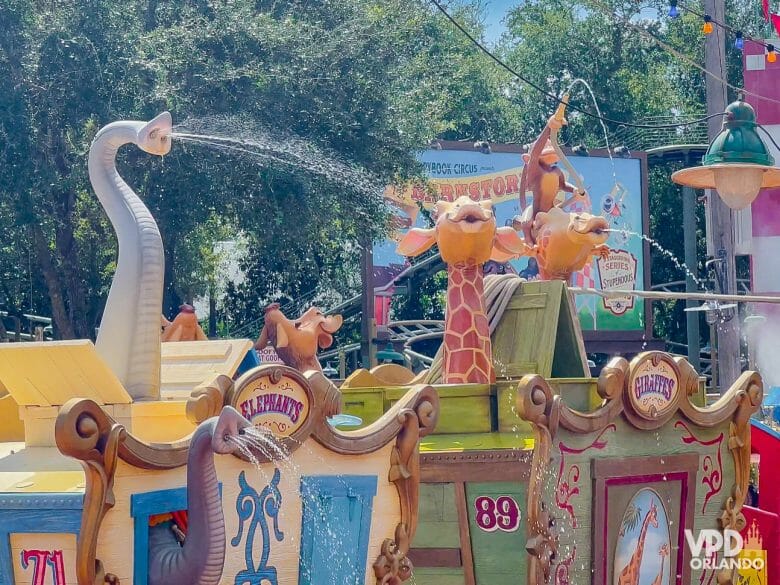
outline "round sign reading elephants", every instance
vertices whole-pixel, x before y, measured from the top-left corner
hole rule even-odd
[[[290,437],[304,425],[310,415],[310,394],[305,387],[306,383],[305,379],[283,366],[275,367],[266,366],[249,373],[248,377],[239,380],[237,389],[231,404],[248,420],[256,427],[261,427],[270,431],[277,437]]]
[[[663,417],[675,407],[676,401],[680,386],[680,378],[677,367],[671,357],[659,352],[650,352],[639,356],[631,363],[631,373],[629,379],[629,401],[635,413],[644,419],[652,421]]]

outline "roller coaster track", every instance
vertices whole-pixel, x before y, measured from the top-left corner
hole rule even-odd
[[[429,366],[433,358],[417,352],[412,348],[413,344],[426,340],[442,338],[444,333],[444,321],[434,320],[421,320],[417,321],[404,321],[390,322],[386,327],[390,334],[389,339],[391,343],[403,342],[404,354],[411,360],[416,359]],[[318,357],[323,363],[337,358],[340,353],[349,354],[360,350],[360,344],[355,343],[342,346],[320,353]]]
[[[326,305],[327,299],[323,299],[321,291],[311,291],[304,295],[280,306],[281,311],[291,319],[298,315],[313,304],[320,303],[325,313],[334,314],[341,314],[345,320],[359,315],[362,307],[362,294],[358,294],[331,305]],[[387,293],[394,287],[398,286],[414,278],[424,279],[446,268],[439,253],[435,253],[407,267],[390,282],[380,287],[374,288],[375,296]],[[261,316],[229,332],[232,338],[251,337],[256,337],[262,328],[265,316]],[[340,348],[345,350],[354,344]]]

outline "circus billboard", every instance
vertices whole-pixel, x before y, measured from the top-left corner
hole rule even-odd
[[[570,285],[605,290],[644,290],[648,281],[648,250],[639,234],[647,232],[646,159],[643,153],[635,153],[628,158],[608,156],[606,151],[596,151],[587,156],[569,156],[569,160],[582,179],[588,195],[585,201],[565,208],[571,211],[585,211],[608,218],[612,231],[607,244],[611,251],[609,257],[596,259],[573,277]],[[474,149],[472,144],[444,142],[441,149],[429,149],[420,153],[419,158],[429,179],[429,184],[387,189],[385,196],[397,208],[399,229],[412,226],[429,227],[426,211],[432,209],[438,199],[452,200],[464,194],[476,200],[493,200],[498,226],[510,225],[530,202],[530,192],[527,197],[520,197],[520,179],[523,164],[520,147],[513,145],[492,145],[484,152]],[[584,331],[624,333],[627,337],[647,334],[648,314],[643,300],[629,295],[605,297],[581,294],[575,298],[578,314]],[[395,253],[396,241],[391,239],[374,246],[375,287],[388,283],[408,265],[407,260]],[[522,257],[510,261],[508,266],[489,266],[489,271],[513,271],[530,280],[538,279],[538,268],[533,258]]]

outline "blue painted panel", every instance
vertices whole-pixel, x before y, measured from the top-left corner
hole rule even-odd
[[[187,498],[186,487],[181,487],[142,493],[132,494],[130,512],[133,518],[145,516],[148,524],[148,518],[152,515],[187,509]]]
[[[279,529],[279,516],[283,500],[282,495],[278,487],[281,478],[280,469],[276,468],[270,482],[259,492],[246,481],[245,471],[241,471],[238,480],[240,491],[236,500],[236,510],[239,522],[237,535],[230,540],[231,547],[238,547],[245,533],[245,554],[246,569],[239,571],[235,577],[234,585],[278,585],[276,566],[269,564],[272,541],[282,542],[285,534]],[[260,557],[257,564],[254,559],[257,548],[256,537],[258,527],[260,534]],[[270,535],[273,529],[273,541]]]
[[[765,432],[771,436],[775,438],[780,439],[780,433],[771,427],[764,423],[756,419],[752,418],[751,420],[751,424]],[[775,407],[775,411],[780,410],[780,407]]]
[[[340,475],[336,476],[306,476],[301,478],[301,491],[303,510],[299,585],[322,585],[326,584],[361,585],[364,583],[371,521],[373,498],[376,494],[377,476]]]
[[[148,554],[149,522],[150,516],[187,509],[187,487],[175,488],[135,494],[131,494],[130,513],[134,520],[134,531],[133,540],[134,544],[133,577],[133,585],[147,585],[148,579]],[[219,484],[220,499],[222,494],[222,484]]]
[[[16,533],[63,533],[79,535],[83,503],[83,494],[74,494],[64,493],[54,494],[21,493],[0,495],[0,585],[14,585],[10,540],[10,535]]]
[[[235,377],[237,377],[254,368],[262,364],[261,363],[258,353],[252,346],[245,355],[236,372]]]

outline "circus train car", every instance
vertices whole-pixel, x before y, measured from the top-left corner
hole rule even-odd
[[[417,445],[437,421],[437,396],[430,386],[416,385],[370,427],[342,433],[327,421],[339,408],[338,390],[318,371],[305,375],[285,366],[272,364],[252,367],[234,380],[252,345],[248,340],[163,344],[162,388],[160,400],[134,401],[88,341],[12,344],[0,346],[0,380],[18,405],[25,436],[0,444],[0,584],[5,585],[185,584],[200,583],[360,584],[408,578],[413,569],[407,554],[415,530],[419,473]],[[194,368],[211,374],[195,384]]]
[[[358,371],[341,386],[345,411],[372,421],[404,394],[407,383],[431,381],[440,398],[440,414],[436,430],[421,442],[419,524],[409,552],[418,582],[432,585],[571,584],[653,583],[663,585],[725,582],[721,559],[693,559],[685,543],[685,530],[742,530],[748,543],[746,520],[752,512],[743,506],[750,458],[750,417],[761,402],[762,383],[757,373],[745,373],[719,401],[705,408],[702,382],[687,361],[661,352],[646,352],[630,361],[615,357],[596,379],[589,376],[578,322],[563,282],[521,282],[514,276],[501,276],[505,286],[515,288],[492,333],[496,384],[440,384],[436,360],[430,371],[415,378],[398,365],[381,365],[371,371]],[[490,298],[497,283],[486,281],[487,313],[493,314]]]

